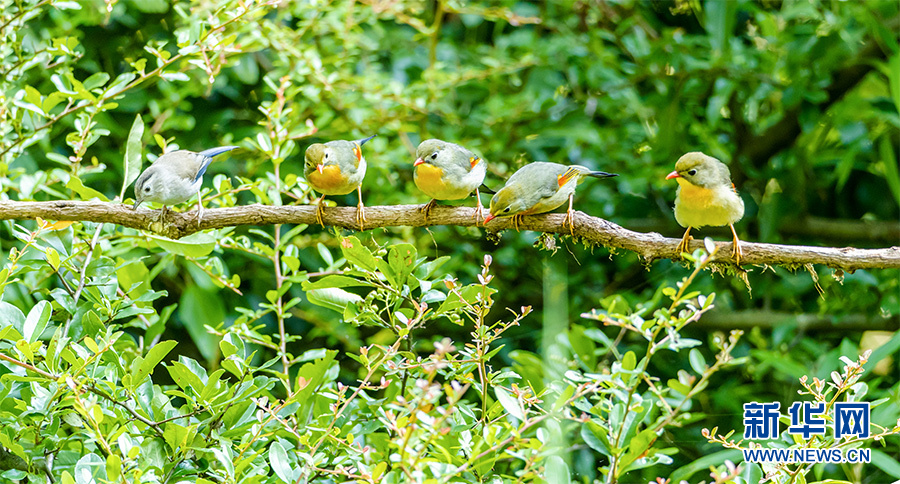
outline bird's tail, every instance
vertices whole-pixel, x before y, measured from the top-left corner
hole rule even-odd
[[[600,171],[593,171],[581,165],[572,165],[567,167],[566,171],[562,174],[558,176],[558,181],[560,188],[574,178],[578,180],[578,184],[582,181],[581,177],[588,176],[599,178],[614,177],[619,175]]]
[[[496,192],[483,183],[479,188],[480,192],[483,193],[492,194],[492,195],[496,193]]]
[[[197,154],[201,157],[202,163],[198,170],[194,180],[195,182],[202,177],[214,157],[221,154],[238,148],[238,146],[223,146],[205,150]]]
[[[586,173],[584,173],[588,176],[599,178],[603,178],[612,177],[618,176],[618,174],[604,172],[602,171],[590,171]]]
[[[356,143],[360,146],[364,145],[367,142],[373,138],[377,136],[377,134],[373,134],[373,135],[356,141]]]
[[[239,146],[221,146],[223,147],[218,147],[205,150],[198,154],[204,157],[212,158],[223,153],[236,149]]]

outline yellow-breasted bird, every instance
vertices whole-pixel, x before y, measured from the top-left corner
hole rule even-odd
[[[323,203],[325,195],[344,195],[356,190],[359,197],[357,216],[357,220],[360,230],[364,229],[365,212],[361,194],[361,184],[365,175],[367,166],[361,150],[361,146],[376,136],[372,136],[354,141],[337,140],[324,143],[316,143],[309,146],[305,153],[305,176],[310,186],[316,191],[322,194],[318,201],[316,217],[318,222],[324,226],[323,218],[324,208]]]
[[[414,163],[414,181],[418,188],[433,199],[421,208],[426,219],[439,200],[455,200],[467,198],[474,190],[477,204],[474,217],[477,225],[479,219],[483,219],[479,188],[482,184],[486,173],[486,161],[471,151],[459,145],[436,139],[429,139],[420,143],[416,152],[417,158]]]
[[[619,175],[600,171],[593,171],[581,165],[565,165],[549,162],[533,162],[522,167],[509,178],[503,188],[497,191],[490,203],[490,214],[485,220],[485,224],[497,217],[512,217],[516,230],[522,215],[543,213],[556,209],[568,200],[569,204],[564,223],[569,224],[570,232],[574,235],[574,224],[572,204],[576,186],[587,176],[599,178],[613,177]]]
[[[733,224],[742,218],[744,211],[744,203],[732,183],[728,166],[720,161],[701,152],[690,152],[680,157],[676,163],[675,170],[668,174],[666,179],[676,179],[679,185],[676,194],[674,209],[675,218],[682,227],[687,227],[684,235],[676,250],[680,253],[689,252],[690,232],[692,227],[715,226],[729,226],[733,234],[733,246],[732,255],[739,266],[742,255],[742,250]]]

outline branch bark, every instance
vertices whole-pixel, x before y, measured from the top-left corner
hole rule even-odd
[[[176,240],[198,231],[248,225],[299,224],[316,224],[315,205],[290,206],[250,205],[204,210],[202,221],[198,224],[196,211],[177,213],[170,211],[164,219],[160,219],[161,211],[144,209],[132,210],[129,205],[95,201],[52,201],[46,202],[0,201],[0,220],[41,218],[47,220],[85,221],[116,224],[134,229],[147,230]],[[743,242],[743,265],[782,265],[794,268],[809,264],[818,264],[850,272],[860,269],[900,268],[900,247],[868,249],[798,246]],[[681,239],[665,237],[657,233],[645,233],[629,230],[609,221],[576,211],[574,219],[575,236],[587,243],[634,252],[648,262],[658,259],[681,259],[675,248]],[[474,208],[439,206],[432,211],[428,221],[424,219],[419,205],[367,206],[367,229],[402,226],[418,227],[443,225],[474,226]],[[525,217],[520,229],[554,234],[569,235],[568,227],[563,224],[565,215],[552,213]],[[324,221],[327,225],[356,230],[356,207],[330,207],[325,209]],[[730,262],[731,242],[718,242],[719,250],[715,261]],[[512,228],[511,219],[497,219],[484,229],[491,232]],[[702,247],[702,241],[696,239],[691,245],[692,250]]]
[[[876,221],[847,219],[832,219],[810,216],[793,218],[786,218],[780,222],[777,230],[780,236],[797,236],[816,239],[823,239],[830,242],[842,244],[900,244],[900,221],[880,220]],[[638,231],[652,231],[672,233],[678,233],[679,227],[673,218],[644,218],[623,220],[622,224]],[[728,227],[712,228],[710,232],[723,237],[730,236]]]

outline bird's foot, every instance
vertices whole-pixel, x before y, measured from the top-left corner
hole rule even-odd
[[[689,229],[684,235],[677,247],[676,246],[676,251],[679,255],[683,253],[690,253],[689,245],[693,237],[689,233]]]
[[[324,228],[325,226],[323,216],[324,218],[324,211],[323,200],[320,200],[318,204],[317,203],[316,214],[316,219],[319,224]]]
[[[433,208],[437,205],[437,199],[433,199],[419,209],[423,212],[424,219],[427,223],[427,220]]]
[[[739,266],[741,265],[741,260],[743,256],[743,252],[739,240],[735,237],[733,241],[732,257],[734,260],[736,265]]]
[[[563,222],[563,225],[568,225],[568,226],[570,230],[570,235],[574,236],[574,215],[572,211],[568,210],[566,214],[565,218]]]
[[[365,207],[361,200],[357,206],[357,222],[360,231],[364,231],[364,224],[367,220],[365,214]]]
[[[520,231],[519,224],[522,220],[523,215],[521,214],[515,214],[512,219],[515,230],[518,232]]]
[[[484,217],[482,213],[483,207],[479,200],[476,206],[473,216],[474,221],[476,226],[484,225]]]

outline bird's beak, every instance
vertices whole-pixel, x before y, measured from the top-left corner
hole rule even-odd
[[[133,210],[136,210],[142,202],[142,200],[140,199],[136,199],[134,204],[133,206]]]
[[[671,179],[680,177],[680,176],[677,171],[673,171],[666,176],[666,180],[670,180]]]
[[[495,218],[496,218],[496,216],[492,214],[489,214],[488,216],[484,218],[484,222],[482,223],[486,224]]]
[[[318,163],[316,168],[317,170],[321,175],[323,173],[323,169],[324,165],[320,163],[319,165]]]
[[[414,167],[424,163],[426,162],[421,158],[417,158],[415,162],[414,163]]]

